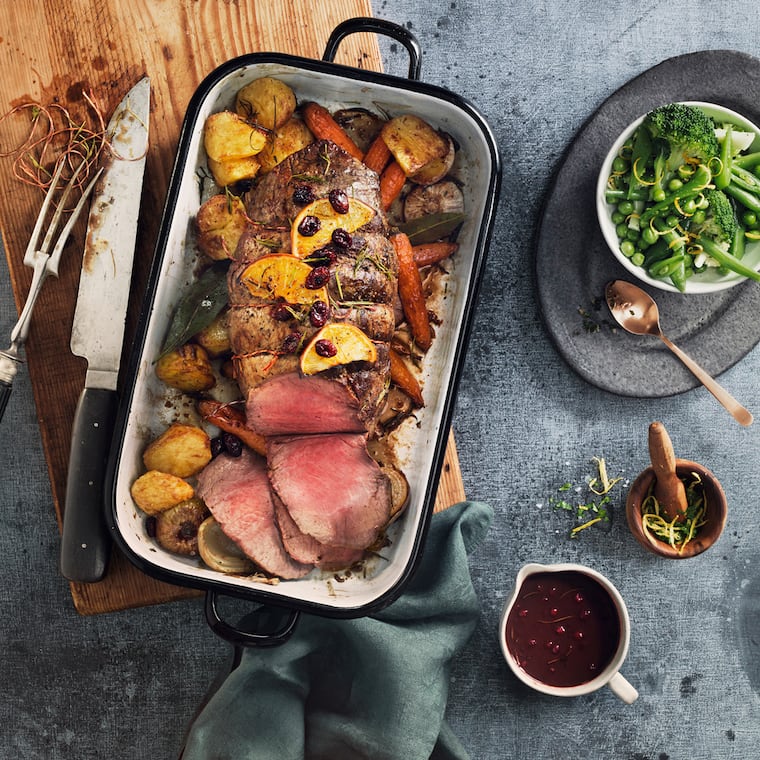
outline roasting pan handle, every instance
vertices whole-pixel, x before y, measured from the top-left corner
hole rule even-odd
[[[421,72],[421,48],[418,41],[414,35],[406,29],[394,23],[381,19],[366,17],[357,17],[342,22],[335,27],[327,43],[323,57],[324,61],[333,62],[340,42],[347,36],[351,34],[365,32],[381,34],[393,38],[405,47],[409,55],[409,71],[408,78],[412,80],[419,80]]]
[[[258,630],[250,630],[237,627],[222,619],[217,608],[217,599],[219,595],[214,591],[207,591],[205,599],[205,613],[208,624],[213,632],[223,639],[239,647],[272,647],[285,643],[293,633],[301,612],[295,610],[290,610],[262,605],[258,609],[246,616],[244,620],[256,625]]]

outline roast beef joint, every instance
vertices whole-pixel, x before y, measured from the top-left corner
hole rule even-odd
[[[202,204],[195,219],[199,251],[223,274],[224,306],[216,309],[214,321],[184,345],[166,352],[157,365],[157,374],[165,383],[198,396],[199,426],[175,424],[145,451],[145,472],[130,489],[135,502],[160,528],[173,492],[202,503],[215,530],[201,530],[198,541],[173,542],[203,556],[204,537],[223,533],[239,556],[220,563],[216,545],[212,567],[241,573],[243,567],[271,579],[296,580],[313,573],[345,570],[382,551],[388,526],[398,517],[409,498],[409,485],[386,442],[388,429],[424,403],[411,364],[422,358],[433,332],[419,268],[431,265],[429,257],[417,265],[409,238],[397,228],[408,187],[434,187],[450,168],[453,143],[422,123],[434,137],[421,164],[404,141],[419,124],[411,116],[387,131],[388,147],[381,144],[389,121],[376,117],[376,127],[354,151],[343,141],[342,128],[314,104],[309,107],[266,129],[251,123],[252,114],[214,119],[214,130],[223,124],[253,131],[248,144],[265,144],[270,152],[285,124],[298,120],[297,143],[284,146],[265,171],[256,155],[223,157],[219,135],[207,147],[211,173],[238,179]],[[224,372],[237,391],[231,400],[217,398],[210,365],[218,357]],[[251,177],[240,183],[238,161],[246,157]],[[222,432],[199,442],[199,431],[215,426]],[[189,456],[184,437],[194,445],[188,466],[176,466]],[[189,385],[194,361],[201,384]],[[446,240],[446,254],[456,251],[456,244]],[[428,245],[424,257],[439,255]],[[194,526],[180,525],[178,531],[192,532]],[[419,172],[418,185],[406,171]]]

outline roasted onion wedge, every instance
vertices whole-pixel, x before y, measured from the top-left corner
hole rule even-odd
[[[252,574],[256,569],[254,564],[230,538],[226,536],[213,516],[205,519],[198,529],[198,550],[202,559],[211,569],[228,574]]]

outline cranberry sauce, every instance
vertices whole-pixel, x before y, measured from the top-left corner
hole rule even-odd
[[[616,606],[606,590],[593,578],[576,571],[542,572],[529,575],[524,581],[508,617],[506,628],[506,644],[520,667],[531,676],[545,684],[558,687],[576,686],[592,680],[610,663],[617,649],[620,638],[620,624]]]

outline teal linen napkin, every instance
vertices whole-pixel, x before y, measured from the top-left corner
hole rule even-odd
[[[399,598],[374,616],[348,620],[337,620],[302,614],[292,637],[281,646],[266,649],[246,648],[240,661],[198,715],[189,730],[181,760],[467,760],[468,755],[444,721],[451,661],[473,634],[480,607],[469,574],[467,556],[485,536],[493,516],[490,506],[477,502],[463,502],[433,516],[419,568]]]

